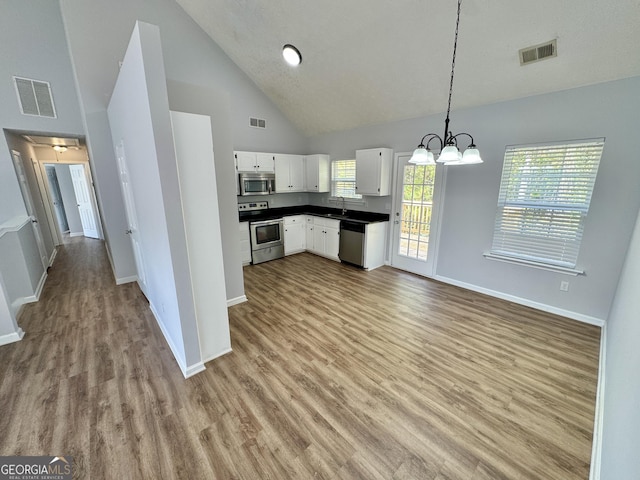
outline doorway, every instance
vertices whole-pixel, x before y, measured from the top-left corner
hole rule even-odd
[[[63,236],[68,233],[69,237],[82,236],[93,238],[100,238],[97,225],[96,216],[91,200],[91,196],[89,188],[89,181],[84,164],[59,163],[55,164],[44,163],[50,196],[60,232]]]
[[[391,263],[394,267],[424,276],[432,277],[435,273],[435,266],[437,255],[437,244],[440,213],[440,201],[443,182],[443,173],[442,166],[417,165],[409,163],[410,154],[397,154],[396,159],[396,168],[393,204],[393,227]]]

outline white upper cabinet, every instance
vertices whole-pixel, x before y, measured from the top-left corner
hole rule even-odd
[[[234,152],[237,171],[240,172],[257,172],[274,173],[274,154],[255,152],[237,151]]]
[[[317,154],[315,155],[310,155],[305,157],[306,178],[306,190],[309,192],[330,192],[330,156],[323,154]]]
[[[361,149],[356,151],[356,192],[361,195],[370,196],[386,196],[391,194],[391,176],[393,157],[393,150],[388,148]]]
[[[305,177],[304,158],[302,155],[280,154],[275,154],[275,161],[276,193],[297,192],[301,192],[305,191]]]

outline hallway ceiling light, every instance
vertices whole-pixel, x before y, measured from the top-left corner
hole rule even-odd
[[[58,145],[54,145],[53,148],[56,152],[63,152],[67,151],[67,147],[65,146]]]
[[[302,58],[299,50],[294,46],[290,44],[283,45],[282,53],[285,60],[289,65],[294,66],[298,66],[302,62]]]
[[[414,152],[409,162],[418,165],[435,165],[436,161],[434,155],[429,148],[430,142],[437,138],[439,144],[440,154],[436,162],[448,165],[465,165],[483,163],[478,150],[471,135],[467,133],[459,133],[454,135],[449,131],[450,113],[453,86],[455,62],[457,46],[461,4],[461,0],[458,0],[457,15],[451,71],[447,113],[445,123],[444,136],[442,137],[434,133],[429,133],[423,136],[418,147]],[[464,153],[461,153],[457,145],[457,139],[461,136],[466,136],[470,138],[470,143]],[[428,137],[426,147],[424,142]]]

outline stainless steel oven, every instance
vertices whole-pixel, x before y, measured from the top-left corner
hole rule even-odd
[[[282,218],[278,219],[254,222],[250,222],[250,231],[252,254],[252,263],[256,264],[279,258],[284,257],[284,240],[283,236],[284,230]]]
[[[275,193],[275,174],[271,173],[239,173],[239,191],[241,196],[262,195],[266,195]]]

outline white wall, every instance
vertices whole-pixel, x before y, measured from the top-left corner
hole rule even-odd
[[[0,106],[0,128],[7,129],[73,133],[83,133],[78,101],[58,3],[47,0],[33,0],[26,2],[19,0],[3,0],[0,4],[0,45],[4,46],[0,50]],[[20,109],[12,79],[14,75],[50,82],[58,118],[53,119],[22,115]],[[0,148],[0,224],[13,217],[24,213],[24,207],[8,149]]]
[[[58,164],[54,166],[57,176],[69,229],[69,233],[73,236],[83,234],[83,230],[72,180],[68,164]]]
[[[231,351],[231,344],[225,286],[225,268],[222,252],[222,241],[218,209],[217,174],[215,166],[211,116],[171,111],[171,118],[180,185],[180,197],[183,212],[193,293],[193,300],[197,316],[198,334],[203,363]]]
[[[145,275],[145,294],[184,374],[201,363],[201,359],[187,247],[178,173],[164,72],[159,32],[156,26],[138,22],[134,29],[108,110],[114,144],[123,144],[138,224],[138,236],[143,254]]]
[[[525,299],[586,320],[604,321],[607,317],[640,201],[640,162],[631,152],[635,151],[640,103],[640,76],[628,79],[453,112],[451,128],[454,132],[470,132],[474,137],[485,162],[482,166],[448,167],[437,275],[469,285]],[[605,136],[606,141],[585,230],[578,266],[586,271],[586,275],[575,277],[485,259],[482,254],[490,249],[491,244],[505,145],[524,144]],[[445,114],[338,133],[322,135],[310,139],[309,151],[328,152],[332,158],[352,158],[356,149],[387,145],[397,152],[410,152],[426,132],[442,132]],[[568,293],[559,291],[560,280],[567,280],[571,283]],[[380,207],[390,200],[376,199]]]
[[[61,0],[60,4],[64,16],[68,39],[77,77],[79,91],[85,115],[88,140],[98,192],[104,216],[105,232],[117,277],[124,278],[133,275],[131,250],[125,235],[124,207],[118,189],[113,187],[117,182],[116,164],[109,134],[105,111],[118,71],[118,67],[135,21],[140,20],[160,26],[166,75],[169,81],[192,85],[215,92],[226,101],[226,111],[217,111],[217,119],[212,115],[216,132],[214,146],[223,145],[225,149],[239,149],[298,153],[305,151],[306,140],[268,99],[173,0],[120,0],[108,2],[87,2],[83,0]],[[237,251],[237,200],[226,195],[226,186],[219,191],[225,265],[240,255]],[[228,298],[234,298],[245,294],[240,269],[238,274],[229,274],[225,280]],[[233,163],[233,156],[221,157],[216,150],[216,171],[224,177]],[[248,127],[248,120],[251,115],[266,119],[268,128],[264,130]],[[222,130],[217,128],[216,123],[227,126]],[[215,104],[220,105],[218,100],[210,99]],[[221,162],[230,162],[224,168]],[[218,121],[226,115],[225,122]],[[204,104],[210,100],[203,98]]]
[[[600,479],[605,480],[632,479],[640,475],[640,408],[638,408],[640,396],[640,351],[637,344],[640,337],[640,253],[640,213],[637,218],[634,231],[607,325],[605,371],[600,373],[605,378],[604,414]]]

